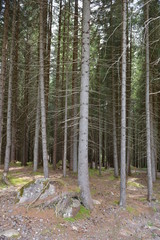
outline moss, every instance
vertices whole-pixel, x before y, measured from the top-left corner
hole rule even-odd
[[[28,187],[36,181],[34,180],[32,181],[31,181],[27,183],[19,190],[20,194],[20,197],[22,197],[24,190],[24,189]]]
[[[133,181],[130,181],[126,184],[129,186],[137,188],[143,188],[145,187],[141,184]]]
[[[154,212],[157,212],[157,208],[155,207],[153,207]]]
[[[115,179],[114,175],[110,175],[112,176],[109,176],[109,180],[114,181],[112,180],[116,180]]]
[[[145,202],[146,200],[146,198],[141,198],[139,199],[141,202]]]
[[[75,190],[76,193],[80,193],[80,188],[78,187],[76,187]]]
[[[74,218],[73,217],[69,218],[65,218],[66,221],[72,222],[82,219],[84,219],[90,216],[90,210],[86,209],[85,207],[81,205],[80,208],[79,212],[78,212]]]
[[[119,205],[119,200],[115,200],[114,203],[114,205]]]
[[[41,172],[37,172],[39,171],[35,172],[30,172],[32,173],[29,175],[38,176],[40,175],[40,176],[44,174]]]
[[[65,218],[65,221],[71,222],[75,222],[77,220],[74,218]]]
[[[127,212],[131,213],[129,214],[137,215],[137,210],[130,206],[127,206],[126,208]]]
[[[2,182],[2,180],[0,180],[0,189],[4,189],[7,188],[7,185]]]
[[[131,206],[127,206],[126,209],[129,213],[133,213],[134,211],[134,210]]]
[[[28,179],[23,178],[13,177],[10,176],[9,179],[10,183],[15,186],[23,185],[28,183],[30,180]]]
[[[19,161],[15,161],[17,162],[12,162],[10,163],[10,167],[21,167],[21,162]]]
[[[151,226],[152,228],[153,224],[152,222],[148,222],[147,224],[150,228]]]
[[[89,169],[89,176],[92,176],[99,175],[99,170],[97,169]]]

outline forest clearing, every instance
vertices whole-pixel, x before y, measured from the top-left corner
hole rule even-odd
[[[147,200],[147,184],[146,171],[134,169],[132,171],[132,176],[128,177],[127,190],[127,205],[126,210],[119,207],[119,197],[120,179],[116,179],[114,176],[113,169],[103,169],[100,177],[99,171],[94,169],[90,169],[90,185],[92,198],[101,202],[97,205],[94,205],[94,209],[83,214],[77,219],[66,219],[59,217],[57,217],[53,209],[48,209],[42,210],[39,208],[32,208],[27,209],[27,205],[23,204],[19,205],[16,201],[17,190],[22,186],[33,179],[42,177],[43,173],[41,168],[37,173],[33,174],[31,166],[26,167],[16,166],[10,168],[10,174],[9,178],[12,185],[7,187],[1,184],[0,185],[0,214],[1,218],[0,225],[0,233],[5,230],[13,229],[18,231],[19,234],[16,239],[27,240],[35,239],[36,240],[57,240],[65,240],[69,239],[82,240],[90,239],[101,240],[143,240],[160,239],[160,181],[159,177],[154,185],[154,200],[151,204]],[[54,171],[50,169],[50,179],[59,182],[63,192],[67,191],[70,192],[78,191],[77,175],[68,171],[65,179],[60,170]],[[0,237],[0,239],[15,239],[16,238],[5,238]],[[0,177],[2,173],[2,168],[0,171]]]

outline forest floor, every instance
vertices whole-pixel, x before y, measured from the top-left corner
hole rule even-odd
[[[1,182],[0,187],[0,232],[6,230],[13,229],[19,231],[19,236],[15,239],[28,240],[85,240],[89,239],[102,240],[141,240],[160,239],[160,178],[154,185],[154,196],[155,200],[151,203],[146,202],[147,192],[147,180],[145,171],[139,171],[133,170],[132,176],[128,178],[127,187],[127,206],[125,210],[119,207],[120,179],[115,179],[113,175],[113,170],[103,170],[100,177],[97,170],[90,170],[90,182],[92,198],[99,201],[102,204],[94,205],[93,211],[83,215],[78,219],[64,219],[56,216],[53,209],[40,210],[39,208],[27,208],[16,203],[16,198],[17,190],[26,183],[36,178],[44,176],[41,171],[33,175],[31,166],[25,167],[10,167],[9,177],[12,185],[6,188]],[[54,171],[50,169],[50,178],[59,182],[63,191],[78,191],[77,175],[69,172],[66,178],[64,179],[60,170]],[[0,178],[2,173],[2,167],[0,170]],[[9,238],[0,237],[0,240]]]

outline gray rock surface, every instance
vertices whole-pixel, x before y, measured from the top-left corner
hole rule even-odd
[[[53,195],[55,192],[55,186],[51,184],[50,184],[49,180],[44,178],[40,178],[25,185],[20,189],[17,195],[18,201],[20,203],[31,202],[37,199],[44,199],[48,197],[49,196]]]
[[[7,230],[0,232],[0,238],[2,236],[10,238],[11,237],[18,237],[19,236],[19,232],[17,230],[13,229],[8,229],[10,230]]]

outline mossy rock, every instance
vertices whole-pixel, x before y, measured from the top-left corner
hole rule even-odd
[[[39,199],[44,199],[51,195],[54,195],[55,191],[55,186],[52,184],[50,184],[49,180],[44,178],[39,178],[41,179],[38,179],[31,181],[23,186],[19,191],[17,196],[19,204],[20,203],[29,203]]]
[[[65,220],[70,222],[74,222],[81,219],[84,219],[90,216],[90,210],[86,209],[85,207],[81,205],[79,210],[75,216],[76,217],[71,217],[65,218]]]

